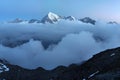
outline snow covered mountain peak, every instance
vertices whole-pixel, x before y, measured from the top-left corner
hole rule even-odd
[[[51,12],[50,12],[44,17],[43,18],[41,21],[42,23],[46,23],[47,22],[52,23],[57,22],[60,18],[61,17],[56,14]]]

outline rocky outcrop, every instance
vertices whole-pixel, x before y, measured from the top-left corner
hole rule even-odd
[[[89,23],[95,25],[96,21],[88,17],[83,18],[78,20],[84,23]]]
[[[30,19],[28,23],[40,23],[40,20],[36,19],[31,19],[31,21]]]
[[[69,20],[72,21],[76,20],[76,18],[72,16],[67,16],[69,17],[65,17],[65,20]]]

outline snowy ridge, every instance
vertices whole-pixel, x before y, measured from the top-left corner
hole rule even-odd
[[[9,68],[5,65],[1,63],[0,64],[0,73],[7,71],[9,71]]]

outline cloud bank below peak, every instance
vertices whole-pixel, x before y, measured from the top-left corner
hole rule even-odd
[[[119,47],[120,45],[120,29],[119,25],[115,25],[103,23],[98,23],[95,25],[85,24],[78,22],[67,22],[69,23],[63,22],[58,23],[60,24],[45,24],[47,25],[41,24],[1,24],[0,31],[0,58],[5,59],[11,63],[17,65],[30,69],[34,69],[38,67],[42,67],[49,70],[61,65],[67,66],[73,63],[79,64],[84,61],[90,58],[95,54],[106,49],[117,47]],[[11,44],[16,42],[19,44],[20,41],[24,41],[28,40],[28,42],[12,48],[8,46],[7,47],[2,43],[10,43],[10,46]],[[48,46],[47,48],[44,48],[44,44],[43,43],[44,41],[50,44]]]

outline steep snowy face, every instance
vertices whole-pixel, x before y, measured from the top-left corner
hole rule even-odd
[[[40,21],[43,23],[47,23],[45,22],[52,23],[59,21],[60,18],[61,17],[56,14],[51,12],[50,12]]]
[[[58,15],[51,12],[48,13],[48,18],[52,20],[59,19],[59,16]]]
[[[65,17],[66,21],[67,20],[73,21],[77,19],[76,18],[72,16]]]
[[[9,71],[9,68],[5,65],[1,63],[0,64],[0,73],[7,71]]]

